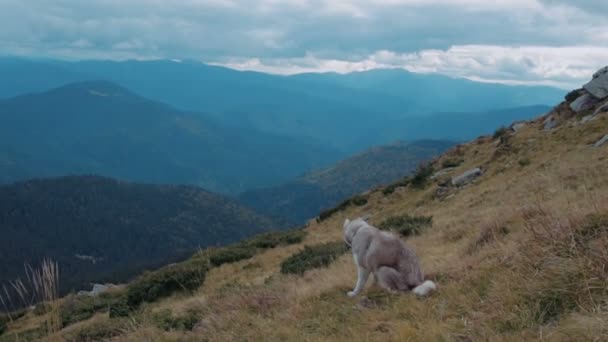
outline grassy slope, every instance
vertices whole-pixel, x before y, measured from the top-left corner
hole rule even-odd
[[[608,132],[608,115],[604,114],[595,121],[573,127],[574,118],[550,132],[543,132],[540,122],[529,125],[511,138],[511,152],[496,157],[498,141],[481,139],[460,147],[465,162],[450,173],[458,174],[472,167],[484,166],[488,171],[472,185],[455,191],[444,200],[435,199],[436,181],[421,190],[401,188],[386,197],[381,191],[373,192],[366,206],[349,208],[320,223],[311,222],[307,229],[309,233],[302,244],[271,249],[251,259],[211,269],[203,286],[193,295],[177,295],[156,303],[146,305],[117,339],[128,341],[157,340],[267,340],[375,340],[379,341],[474,340],[600,340],[608,334],[608,288],[605,269],[591,267],[597,262],[608,263],[608,237],[605,232],[586,251],[570,248],[572,253],[555,253],[568,239],[547,237],[549,232],[568,232],[570,227],[580,226],[584,216],[591,213],[608,213],[608,147],[592,148],[587,145]],[[352,257],[345,255],[327,268],[310,271],[301,276],[287,276],[279,273],[280,262],[307,244],[341,240],[343,219],[371,213],[373,224],[392,216],[406,213],[433,216],[433,228],[406,241],[418,254],[426,273],[434,275],[440,289],[429,298],[420,300],[409,294],[393,295],[368,287],[363,295],[369,299],[362,305],[361,298],[351,299],[344,294],[354,285],[355,273]],[[178,314],[192,307],[202,308],[205,316],[192,331],[163,331],[157,328],[151,318],[156,311],[169,308]],[[100,315],[68,329],[85,329],[94,322],[108,322],[108,317]],[[508,235],[489,234],[494,226],[507,227]],[[558,304],[551,316],[547,312],[551,299]],[[522,166],[519,161],[528,158],[531,164]],[[572,305],[558,305],[571,298]]]

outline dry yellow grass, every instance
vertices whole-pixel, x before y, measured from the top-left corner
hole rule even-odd
[[[582,125],[574,125],[574,118],[550,133],[542,131],[539,123],[531,124],[510,138],[510,147],[497,155],[497,142],[484,139],[464,145],[459,149],[465,162],[447,175],[456,175],[470,168],[481,166],[487,171],[474,184],[455,190],[443,200],[433,198],[438,185],[434,183],[421,190],[401,188],[386,197],[381,191],[372,192],[366,206],[349,208],[320,223],[310,222],[307,236],[302,244],[270,249],[253,258],[211,269],[204,284],[194,295],[178,295],[144,306],[129,329],[114,341],[342,341],[475,341],[480,340],[503,341],[538,340],[563,341],[584,340],[595,341],[608,340],[608,271],[602,271],[601,262],[608,262],[608,229],[596,236],[583,248],[577,240],[590,214],[608,215],[608,146],[593,148],[587,145],[608,131],[608,116],[604,113],[600,118]],[[343,219],[371,214],[373,223],[404,213],[433,216],[433,227],[421,235],[409,238],[406,243],[417,252],[426,273],[433,274],[440,289],[429,298],[419,300],[410,294],[392,295],[369,286],[361,298],[348,298],[345,294],[354,284],[356,271],[350,255],[344,255],[327,267],[306,272],[303,276],[285,275],[279,272],[281,262],[305,245],[341,240]],[[178,314],[193,306],[203,308],[203,317],[192,331],[162,331],[148,318],[157,310],[168,309]],[[525,158],[530,164],[518,162]],[[109,319],[95,316],[95,320]]]

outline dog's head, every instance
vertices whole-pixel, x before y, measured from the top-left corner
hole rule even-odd
[[[359,229],[367,225],[366,221],[369,217],[359,218],[353,220],[345,219],[343,227],[344,231],[344,240],[347,245],[351,246],[353,238],[357,233]]]

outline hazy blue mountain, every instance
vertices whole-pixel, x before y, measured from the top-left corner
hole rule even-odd
[[[380,133],[393,128],[394,123],[408,122],[410,118],[440,112],[458,113],[463,112],[485,112],[524,106],[556,103],[562,98],[564,91],[546,87],[510,86],[475,82],[436,75],[410,73],[403,70],[377,70],[347,74],[306,74],[287,77],[253,72],[243,72],[190,61],[178,62],[162,61],[84,61],[78,62],[40,61],[36,68],[47,67],[66,71],[64,78],[83,77],[113,81],[144,96],[168,103],[178,108],[207,113],[223,123],[245,127],[275,134],[301,137],[319,142],[350,154],[378,144],[387,143],[397,139],[412,140],[418,137],[405,134],[386,136]],[[476,131],[464,124],[453,127],[456,137]],[[424,138],[446,138],[439,131]],[[0,89],[10,87],[10,80],[2,79]],[[34,90],[41,88],[34,80],[30,86]],[[28,76],[27,80],[36,79]]]
[[[276,227],[272,221],[242,206],[231,200],[196,187],[167,185],[154,185],[133,183],[95,176],[72,176],[47,179],[40,179],[0,186],[0,285],[23,275],[23,263],[36,265],[44,258],[50,257],[60,265],[60,282],[62,292],[76,288],[80,288],[88,282],[123,281],[147,268],[174,261],[191,254],[196,248],[230,243]]]
[[[60,176],[70,174],[97,174],[129,180],[157,183],[176,183],[197,184],[214,191],[236,193],[255,187],[268,186],[289,180],[308,170],[326,165],[339,158],[335,151],[306,140],[263,133],[241,127],[231,127],[219,124],[199,113],[187,113],[163,104],[146,99],[112,83],[99,81],[72,84],[43,93],[26,95],[0,101],[0,178],[3,182],[34,177]]]
[[[290,182],[274,187],[248,191],[240,195],[240,200],[247,205],[265,214],[296,224],[301,224],[306,220],[318,215],[321,210],[331,208],[343,200],[363,191],[384,184],[389,184],[409,174],[423,161],[438,155],[454,144],[453,142],[428,140],[408,143],[404,142],[399,142],[388,145],[376,147],[341,161],[330,167],[309,173]]]

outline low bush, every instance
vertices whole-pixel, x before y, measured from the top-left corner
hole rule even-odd
[[[209,260],[212,265],[216,267],[226,263],[231,263],[251,258],[256,254],[256,248],[252,246],[244,246],[240,244],[211,250],[209,253]]]
[[[131,308],[128,303],[128,298],[126,294],[121,296],[120,296],[115,302],[110,305],[109,310],[109,318],[125,317],[129,316],[131,312]]]
[[[344,201],[335,207],[330,209],[325,210],[320,213],[318,219],[319,222],[323,221],[327,219],[337,212],[341,211],[345,209],[351,205],[361,206],[367,204],[368,200],[368,195],[358,195]]]
[[[94,322],[79,329],[65,336],[65,340],[71,342],[82,342],[105,341],[124,334],[127,330],[128,326],[128,322],[123,319],[109,319],[101,321]]]
[[[192,308],[181,314],[175,314],[169,309],[164,309],[157,312],[152,315],[152,320],[155,326],[166,331],[178,330],[187,331],[191,331],[194,327],[202,318],[202,311]]]
[[[282,262],[281,267],[281,272],[285,274],[302,274],[306,271],[312,269],[326,266],[345,253],[348,249],[344,242],[332,242],[313,246],[306,246],[303,250],[292,255]]]
[[[450,158],[443,160],[442,165],[443,168],[451,168],[456,167],[463,163],[464,161],[464,159],[460,158]]]
[[[383,230],[393,230],[399,232],[402,236],[419,235],[425,229],[432,226],[432,216],[412,216],[405,214],[407,215],[396,216],[388,218],[379,224],[378,227]]]
[[[251,246],[258,248],[265,249],[273,248],[279,246],[295,244],[302,242],[307,233],[304,229],[298,229],[296,230],[263,233],[245,241],[243,244]]]
[[[5,315],[0,314],[0,336],[4,334],[4,333],[7,329],[7,325],[9,321],[8,317],[4,316]]]
[[[410,183],[413,187],[418,188],[423,188],[426,184],[432,175],[434,171],[433,165],[430,163],[423,163],[418,166],[416,171],[412,177]]]
[[[502,126],[495,130],[495,131],[492,137],[494,141],[495,140],[505,136],[508,132],[510,130],[504,126]]]
[[[531,160],[528,158],[523,158],[518,160],[518,164],[522,167],[524,167],[531,164]]]
[[[389,195],[393,193],[394,193],[395,189],[399,187],[405,187],[410,184],[410,179],[406,177],[385,187],[381,192],[385,195]]]
[[[124,292],[114,291],[108,291],[95,296],[81,295],[68,295],[59,307],[59,313],[63,327],[67,326],[74,323],[85,320],[93,316],[95,313],[108,311],[113,305],[120,300],[121,296],[124,296]]]
[[[185,291],[194,291],[203,284],[208,267],[207,259],[198,257],[194,257],[186,261],[176,264],[166,266],[156,271],[146,273],[138,278],[127,287],[127,304],[131,309],[136,308],[141,302],[153,302],[161,298],[169,296],[176,292]]]

